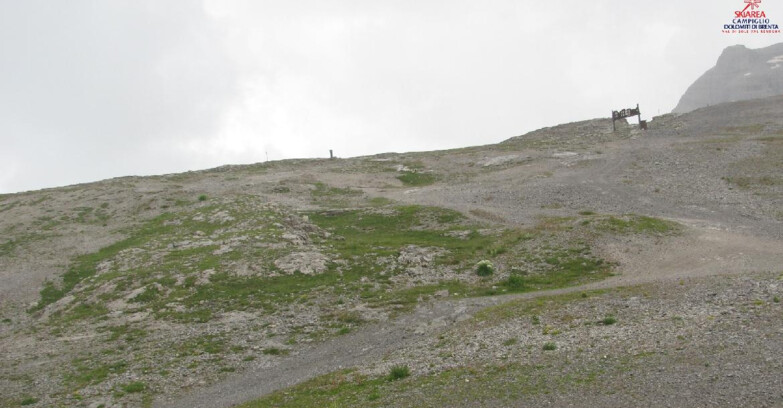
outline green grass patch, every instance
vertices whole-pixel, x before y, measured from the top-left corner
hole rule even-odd
[[[474,255],[480,251],[491,246],[498,238],[473,234],[464,239],[448,235],[449,232],[470,229],[472,226],[463,215],[455,211],[441,208],[411,205],[407,206],[385,207],[381,209],[374,209],[339,211],[328,211],[311,213],[310,218],[315,224],[334,233],[344,239],[329,242],[334,246],[334,251],[344,259],[360,258],[368,254],[379,256],[395,256],[401,248],[407,245],[416,245],[424,247],[438,247],[451,250],[451,254],[444,256],[443,261],[449,263],[457,263]]]
[[[137,303],[147,303],[152,301],[158,298],[160,292],[158,288],[154,286],[148,286],[145,290],[136,296],[129,300],[132,302]]]
[[[284,355],[288,354],[288,351],[286,350],[274,347],[270,347],[272,348],[266,348],[262,350],[262,353],[266,355],[270,355],[275,356]]]
[[[745,176],[723,177],[723,180],[742,189],[748,189],[759,186],[770,186],[783,185],[783,177],[778,177],[767,175],[762,176]]]
[[[51,316],[68,321],[100,316],[106,313],[104,304],[127,295],[129,291],[141,287],[146,288],[130,300],[137,309],[151,312],[157,317],[183,322],[205,322],[211,320],[214,311],[269,308],[272,301],[279,303],[280,299],[269,299],[268,294],[283,290],[287,295],[295,284],[292,280],[305,281],[300,277],[284,277],[268,280],[258,276],[240,277],[221,272],[225,265],[230,265],[240,259],[252,259],[270,264],[281,250],[265,250],[248,246],[241,246],[227,253],[215,254],[221,245],[193,245],[188,243],[211,240],[226,240],[238,235],[254,236],[269,242],[278,242],[281,229],[274,224],[283,220],[284,213],[267,206],[260,206],[250,198],[239,197],[230,204],[215,204],[193,209],[183,209],[177,214],[167,213],[149,221],[137,228],[126,232],[127,238],[94,253],[75,257],[60,283],[48,282],[42,287],[40,300],[29,312],[36,312],[66,296],[79,284],[83,284],[75,303],[79,305],[62,313],[56,313]],[[134,269],[123,271],[113,269],[96,276],[97,266],[106,260],[111,266],[115,261],[126,262],[130,253]],[[81,303],[95,290],[108,282],[112,282],[115,290],[101,294],[97,303]],[[208,269],[218,271],[206,282],[198,282],[198,274]],[[185,310],[168,307],[171,303],[187,305]],[[238,232],[225,232],[229,226],[239,227]],[[152,256],[157,253],[164,255],[153,261]],[[180,248],[180,242],[190,246]]]
[[[143,382],[139,381],[135,381],[127,384],[122,385],[121,388],[125,393],[137,393],[145,391],[147,389],[147,385]]]
[[[616,323],[617,321],[616,317],[612,315],[608,315],[601,320],[600,323],[604,325],[612,325]]]
[[[365,322],[364,320],[359,312],[353,311],[340,311],[329,314],[325,317],[335,321],[343,324],[352,325],[359,325]]]
[[[363,191],[358,189],[333,187],[321,182],[314,183],[314,189],[310,190],[310,194],[313,201],[323,207],[338,208],[343,208],[352,206],[352,204],[358,201],[362,201]]]
[[[19,205],[19,201],[16,201],[0,206],[0,213],[11,210],[15,207]]]
[[[412,171],[407,171],[397,176],[397,179],[401,181],[404,185],[414,187],[430,185],[437,181],[437,176],[431,173],[418,172]]]
[[[398,313],[412,310],[419,301],[421,299],[428,297],[441,290],[447,290],[451,293],[457,293],[467,296],[481,296],[494,294],[495,292],[488,288],[470,286],[457,281],[448,281],[437,284],[427,285],[423,285],[402,289],[394,290],[390,292],[384,291],[376,291],[372,290],[361,293],[363,300],[367,301],[370,307],[390,307]]]
[[[515,292],[519,292],[524,290],[526,286],[526,282],[524,276],[512,274],[504,281],[501,284],[510,291]]]
[[[157,316],[182,321],[203,322],[212,319],[212,310],[244,310],[263,309],[271,311],[281,304],[296,301],[301,295],[318,288],[334,286],[341,282],[358,280],[361,276],[358,272],[347,276],[341,276],[337,271],[329,271],[316,275],[304,275],[299,273],[270,277],[259,277],[255,276],[247,277],[230,275],[226,273],[217,273],[211,277],[209,283],[195,287],[179,301],[188,308],[189,312],[174,312],[167,310],[162,310],[156,313]],[[160,304],[155,307],[165,306]]]
[[[19,248],[53,236],[53,234],[46,234],[35,232],[30,233],[26,233],[15,236],[0,244],[0,256],[12,256]],[[5,236],[4,238],[0,238],[0,240],[6,240]]]
[[[543,234],[540,230],[499,230],[490,234],[477,233],[478,227],[461,214],[447,209],[419,206],[397,206],[374,209],[322,211],[308,214],[313,222],[334,234],[338,238],[327,241],[335,258],[352,260],[349,265],[341,267],[343,283],[355,282],[360,277],[367,276],[385,282],[379,274],[382,270],[377,258],[398,256],[400,249],[409,245],[441,248],[441,255],[434,260],[435,264],[466,270],[472,269],[479,259],[489,260],[501,257],[513,260],[526,252],[518,246]],[[404,289],[389,290],[388,286],[360,290],[360,296],[372,306],[388,306],[405,311],[423,297],[443,289],[471,296],[490,295],[506,292],[521,292],[567,286],[605,278],[610,275],[610,266],[590,255],[589,247],[581,246],[573,248],[547,250],[548,269],[540,273],[531,273],[524,276],[514,274],[501,283],[501,288],[491,289],[492,282],[488,281],[478,286],[470,286],[454,281],[450,281]],[[529,254],[531,261],[543,261],[543,255]],[[495,269],[487,264],[478,272],[486,274],[486,268]]]
[[[311,190],[311,195],[314,197],[322,197],[345,196],[354,196],[361,195],[364,193],[360,190],[349,188],[343,188],[333,187],[321,182],[318,182],[314,184],[315,189]]]
[[[40,400],[37,398],[27,396],[29,397],[24,397],[19,403],[20,406],[23,406],[32,405],[38,402]]]
[[[369,204],[374,207],[381,207],[390,205],[394,203],[393,200],[383,197],[374,197],[369,200]]]
[[[109,338],[108,336],[107,341],[116,341],[122,339],[128,342],[133,342],[141,339],[147,335],[146,331],[140,328],[132,327],[129,323],[124,325],[114,326],[109,326],[104,329],[110,333]]]
[[[396,365],[398,366],[393,366],[390,370],[388,377],[387,377],[389,381],[394,381],[402,379],[410,376],[410,368],[406,365]]]
[[[163,225],[165,221],[171,218],[171,214],[163,214],[142,227],[128,238],[100,250],[94,253],[78,256],[63,276],[61,284],[57,286],[54,282],[48,281],[40,292],[40,299],[36,305],[31,308],[31,312],[38,311],[62,298],[72,290],[81,281],[95,274],[97,265],[103,260],[116,256],[120,251],[130,248],[141,246],[152,238],[170,231],[172,227]]]
[[[495,269],[493,265],[490,261],[486,260],[481,260],[476,266],[476,273],[478,276],[485,277],[491,276],[494,273]]]
[[[19,241],[13,238],[1,244],[0,245],[0,256],[7,256],[13,253],[17,247],[19,243]]]
[[[354,407],[423,406],[480,406],[483,402],[492,401],[493,406],[518,406],[513,401],[532,395],[550,394],[586,386],[595,383],[606,370],[598,365],[576,371],[564,363],[556,363],[563,374],[553,376],[546,366],[514,364],[477,367],[460,367],[425,376],[411,377],[389,382],[389,376],[371,378],[346,370],[324,375],[294,387],[276,392],[263,398],[240,405],[239,408],[254,408],[281,407],[300,408],[317,406]]]
[[[543,296],[532,299],[520,299],[494,306],[487,307],[481,310],[474,315],[474,319],[478,322],[484,322],[495,324],[512,319],[517,319],[523,316],[530,316],[531,320],[534,324],[540,324],[540,318],[539,316],[558,307],[572,302],[585,301],[606,292],[605,290],[596,290],[596,291],[573,293],[551,296]]]
[[[108,313],[108,309],[103,304],[97,303],[80,302],[64,312],[58,311],[51,316],[50,321],[55,321],[60,324],[67,324],[79,320],[94,319],[105,315]]]
[[[620,217],[611,216],[597,221],[597,229],[622,234],[656,234],[660,235],[665,234],[675,233],[679,231],[679,227],[676,223],[652,217],[635,215],[627,215]]]
[[[725,133],[738,133],[744,135],[748,135],[762,133],[766,126],[765,124],[748,124],[750,125],[736,126],[732,126],[724,128]]]
[[[783,142],[783,131],[778,131],[778,133],[773,135],[758,137],[757,137],[752,140],[755,140],[769,143],[782,142]]]
[[[513,272],[504,280],[499,283],[509,292],[524,292],[557,288],[576,285],[607,278],[612,275],[612,266],[601,259],[592,255],[589,247],[581,245],[569,248],[541,248],[534,252],[526,255],[526,260],[544,268],[531,273]]]
[[[196,337],[183,342],[179,343],[173,347],[179,357],[192,356],[206,354],[220,354],[226,352],[228,348],[225,339],[216,335],[203,335],[205,336]]]
[[[362,208],[322,210],[307,213],[309,221],[332,234],[328,237],[311,233],[312,240],[331,260],[322,274],[240,275],[232,272],[239,261],[251,259],[263,269],[281,273],[273,261],[296,250],[289,246],[260,246],[255,243],[279,244],[290,223],[301,224],[303,216],[278,207],[261,205],[252,197],[239,197],[229,203],[211,202],[198,208],[180,208],[176,214],[167,213],[126,232],[127,238],[96,252],[75,258],[60,284],[48,282],[41,292],[41,300],[30,311],[37,311],[61,299],[80,284],[73,307],[51,315],[52,323],[67,323],[77,320],[101,318],[107,314],[106,304],[136,291],[130,302],[135,310],[151,312],[154,317],[185,323],[204,323],[223,312],[235,310],[272,313],[292,302],[308,302],[315,296],[330,296],[390,309],[395,313],[409,310],[422,299],[444,289],[466,297],[562,287],[608,276],[609,267],[591,256],[586,249],[547,249],[546,256],[533,254],[532,263],[545,264],[547,270],[513,275],[504,281],[489,276],[476,286],[453,280],[411,287],[397,284],[391,277],[406,272],[406,265],[387,262],[398,259],[402,251],[414,245],[436,254],[431,261],[433,268],[453,269],[457,274],[469,274],[479,260],[486,260],[502,266],[524,262],[529,248],[550,231],[489,228],[453,210],[415,205],[388,205],[386,200],[371,202]],[[329,332],[344,332],[364,323],[355,316],[330,316],[325,312],[321,318],[333,319]],[[138,339],[145,335],[144,331],[118,326],[107,329],[109,341]],[[324,197],[358,195],[362,192],[316,184],[315,193]],[[101,293],[96,302],[84,302],[99,288],[113,288]],[[242,237],[230,251],[222,252],[223,244]],[[133,261],[133,269],[123,270],[119,265]],[[98,265],[102,265],[102,274],[96,275]]]
[[[204,323],[208,322],[213,318],[213,314],[211,310],[207,308],[196,308],[186,311],[169,311],[156,313],[156,317],[164,318],[168,318],[174,321],[182,323]]]
[[[64,378],[66,384],[73,389],[80,389],[87,386],[101,383],[111,376],[124,373],[127,369],[127,364],[124,360],[111,363],[106,363],[94,362],[87,359],[77,359],[70,364],[72,371],[66,374]]]
[[[652,217],[633,214],[628,214],[617,216],[598,215],[591,211],[579,211],[580,217],[540,217],[536,229],[540,231],[557,232],[568,232],[577,228],[592,229],[598,232],[620,234],[634,234],[667,235],[676,234],[681,231],[681,226],[674,222]]]

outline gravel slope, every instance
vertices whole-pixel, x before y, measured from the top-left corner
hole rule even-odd
[[[598,342],[597,350],[634,349],[635,344],[659,340],[677,350],[678,334],[689,339],[686,354],[658,348],[648,365],[612,372],[619,385],[606,394],[601,388],[567,388],[542,396],[483,401],[488,406],[543,404],[562,406],[783,406],[778,396],[783,375],[778,361],[755,357],[781,355],[780,303],[769,300],[780,295],[783,255],[783,97],[714,106],[682,115],[655,117],[646,133],[627,126],[612,134],[610,120],[598,119],[546,128],[493,145],[438,152],[389,154],[340,160],[295,160],[154,177],[129,177],[64,188],[0,196],[0,237],[0,271],[0,346],[4,351],[0,381],[0,403],[16,404],[31,390],[52,396],[31,406],[58,404],[66,406],[232,406],[346,366],[377,376],[396,361],[412,366],[415,376],[425,376],[454,365],[497,364],[502,347],[492,333],[470,323],[483,307],[571,292],[643,285],[642,289],[619,289],[593,299],[592,305],[574,304],[574,314],[588,318],[585,307],[618,309],[629,290],[653,294],[627,307],[640,315],[622,313],[622,332],[612,332]],[[156,399],[129,396],[86,399],[61,394],[62,375],[50,373],[72,363],[107,335],[92,329],[59,337],[41,329],[45,316],[27,313],[45,280],[57,281],[76,255],[94,252],[127,236],[132,229],[200,195],[220,198],[251,197],[258,206],[274,205],[290,213],[318,208],[350,208],[369,198],[450,208],[497,227],[533,227],[556,217],[577,217],[581,214],[637,214],[673,220],[685,227],[680,236],[605,235],[593,243],[597,254],[613,263],[616,275],[604,281],[553,292],[466,299],[452,296],[422,303],[413,313],[369,325],[330,340],[292,345],[288,356],[267,356],[244,364],[233,374],[182,370]],[[463,359],[443,362],[431,354],[432,341],[440,336],[475,339],[472,344],[455,344],[451,353]],[[595,360],[575,354],[545,355],[551,370],[544,373],[555,377],[565,358],[580,367],[593,367]],[[359,192],[336,201],[314,200],[311,191],[318,184]],[[407,168],[434,175],[435,184],[407,187],[396,177]],[[544,337],[528,335],[528,324],[504,327],[503,336],[514,336],[533,350]],[[573,329],[562,340],[564,349],[593,338],[594,332]],[[661,320],[649,311],[680,316],[697,328],[684,334],[674,330],[681,321]],[[706,373],[682,361],[704,359],[716,348],[720,351]],[[181,328],[181,335],[207,335],[218,329],[208,324]],[[236,314],[236,339],[258,338]],[[684,313],[714,297],[710,293],[719,293],[722,300],[696,315]],[[723,325],[703,320],[725,312],[733,318]],[[542,356],[519,349],[518,359],[533,363]],[[410,406],[403,395],[387,404]],[[650,334],[650,326],[664,331],[660,336]],[[151,329],[165,324],[150,319]],[[473,349],[484,342],[488,352]],[[293,313],[291,319],[310,319]]]

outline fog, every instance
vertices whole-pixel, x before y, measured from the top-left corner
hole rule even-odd
[[[609,111],[640,104],[645,119],[671,111],[689,84],[714,64],[724,47],[740,43],[754,49],[783,41],[780,35],[722,34],[721,29],[744,4],[739,0],[674,2],[563,1],[547,3],[523,1],[225,1],[0,1],[0,194],[124,176],[169,173],[217,166],[301,157],[325,157],[332,148],[341,157],[380,153],[439,149],[497,142],[541,127],[611,115]],[[783,5],[766,1],[761,5],[773,23],[783,23]]]

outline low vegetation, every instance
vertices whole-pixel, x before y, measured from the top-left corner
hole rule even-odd
[[[393,381],[402,379],[410,376],[410,368],[406,365],[399,365],[391,368],[388,377],[389,381]]]
[[[431,173],[426,172],[412,171],[405,171],[396,178],[401,181],[404,185],[414,187],[430,185],[437,181],[437,176]]]
[[[47,282],[32,313],[47,313],[51,333],[62,336],[83,324],[101,323],[106,348],[129,347],[151,341],[153,334],[146,325],[115,321],[113,316],[141,313],[176,324],[219,322],[226,313],[251,312],[258,316],[275,316],[300,307],[311,307],[317,318],[307,326],[281,326],[272,331],[262,326],[260,330],[288,338],[286,344],[348,333],[368,320],[350,309],[362,304],[391,315],[404,312],[437,293],[478,296],[556,288],[601,279],[611,274],[611,266],[592,254],[588,245],[569,240],[567,230],[493,228],[448,209],[411,205],[398,205],[387,200],[365,200],[363,207],[344,209],[324,208],[297,214],[284,207],[258,203],[248,196],[227,202],[211,199],[177,207],[128,232],[127,238],[94,253],[78,256],[59,283]],[[181,338],[162,354],[171,356],[162,369],[202,367],[204,356],[220,361],[228,357],[233,364],[220,364],[220,373],[232,372],[239,363],[253,361],[256,357],[277,358],[288,353],[287,345],[270,345],[248,355],[244,343],[231,342],[221,333]],[[130,372],[138,373],[147,357],[120,360],[113,353],[85,358],[74,364],[67,381],[71,390],[84,390]],[[323,269],[316,272],[284,271],[280,260],[302,251],[323,254]],[[353,191],[316,184],[312,194],[315,199],[362,198]],[[118,387],[120,394],[151,394],[155,387],[125,384]],[[240,272],[246,259],[256,260],[252,273]],[[408,374],[391,372],[389,378],[402,379]]]
[[[582,242],[564,242],[556,247],[543,242],[578,229],[600,232],[666,234],[677,230],[677,224],[643,216],[606,217],[584,212],[582,223],[570,218],[547,219],[534,229],[489,229],[452,210],[420,206],[399,206],[372,202],[365,208],[345,210],[322,210],[306,213],[305,218],[277,207],[259,206],[246,199],[228,205],[215,203],[177,213],[166,213],[148,222],[125,239],[95,253],[80,256],[72,264],[60,283],[48,282],[41,292],[41,299],[30,311],[40,311],[68,296],[74,297],[71,302],[52,311],[50,319],[55,325],[100,318],[111,311],[107,304],[119,304],[128,311],[149,311],[156,317],[186,323],[211,321],[219,313],[236,310],[263,310],[272,313],[289,303],[314,295],[323,296],[327,287],[332,296],[359,294],[353,301],[367,302],[377,307],[407,307],[423,296],[444,289],[473,296],[555,288],[603,278],[611,274],[611,266],[592,254],[590,247]],[[322,251],[327,260],[321,274],[286,273],[280,269],[278,260],[296,251],[297,247],[280,243],[293,238],[311,240],[311,250]],[[423,266],[440,273],[443,278],[433,279],[423,275],[414,287],[400,284],[414,268]],[[255,259],[259,267],[255,274],[238,274],[235,269],[241,259]],[[309,238],[298,238],[289,231],[310,228]],[[479,277],[492,279],[485,281],[473,281],[468,273],[472,265]],[[326,187],[317,187],[317,191],[334,191]],[[133,262],[133,270],[122,267]]]
[[[140,381],[136,381],[124,385],[121,387],[124,392],[129,393],[136,393],[143,392],[147,387],[145,383]]]
[[[494,273],[494,266],[490,261],[486,260],[481,260],[476,266],[476,275],[484,277],[489,276]]]
[[[24,397],[19,403],[20,406],[24,406],[36,404],[39,400],[38,398],[32,397]]]
[[[66,337],[86,327],[95,326],[104,347],[99,353],[83,355],[73,361],[63,378],[69,392],[88,395],[111,385],[115,398],[148,398],[160,391],[152,365],[162,374],[184,369],[224,376],[255,360],[281,358],[300,342],[348,334],[372,319],[357,309],[394,317],[435,296],[481,296],[556,288],[603,279],[611,275],[612,266],[594,254],[586,237],[600,233],[665,234],[675,230],[674,224],[641,216],[609,217],[586,212],[579,218],[542,219],[541,224],[525,228],[508,228],[484,223],[498,221],[486,214],[473,214],[478,220],[445,208],[399,204],[384,198],[367,198],[362,191],[315,182],[298,187],[287,183],[285,194],[300,188],[313,207],[300,213],[287,206],[268,204],[248,195],[223,199],[202,194],[195,200],[178,199],[165,205],[165,212],[124,232],[125,238],[98,251],[74,257],[61,281],[46,283],[30,313],[44,317],[44,329],[54,336]],[[382,390],[389,383],[408,384],[412,375],[409,366],[394,366],[386,376],[365,381],[378,386],[368,390],[364,402],[385,401]],[[260,348],[232,335],[232,314],[248,314],[260,321],[251,329],[271,340]],[[141,314],[173,328],[209,323],[212,328],[207,336],[200,331],[161,341],[160,328],[126,318]],[[74,222],[105,222],[113,204],[75,209]],[[436,175],[414,168],[403,181],[407,185],[424,185],[437,181]],[[295,312],[310,315],[306,323],[280,319]],[[153,357],[146,345],[162,342],[169,345],[157,348]],[[121,382],[130,376],[139,381]],[[46,226],[54,219],[40,221]]]
[[[299,385],[270,395],[261,399],[240,405],[241,408],[334,406],[347,407],[428,406],[458,406],[466,401],[492,401],[496,403],[509,402],[524,396],[540,395],[569,390],[599,381],[599,374],[622,369],[621,367],[606,366],[577,371],[560,361],[550,362],[562,375],[552,375],[549,367],[516,363],[479,367],[459,367],[432,374],[408,378],[398,381],[388,381],[387,377],[371,378],[351,370],[341,371],[319,377]]]
[[[616,323],[617,321],[616,317],[612,316],[614,315],[610,315],[605,317],[601,320],[601,324],[606,325],[612,325]]]

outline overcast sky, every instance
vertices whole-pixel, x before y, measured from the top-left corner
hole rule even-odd
[[[754,49],[783,41],[782,35],[725,35],[720,30],[744,4],[742,0],[638,1],[416,0],[373,1],[153,0],[0,0],[0,193],[52,187],[119,176],[161,174],[219,166],[302,157],[328,157],[329,148],[342,157],[379,153],[437,149],[492,143],[539,128],[566,122],[609,116],[611,110],[641,104],[643,119],[671,111],[687,87],[716,61],[723,48],[739,43]],[[783,25],[783,0],[763,0],[762,7],[772,22]]]

